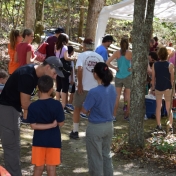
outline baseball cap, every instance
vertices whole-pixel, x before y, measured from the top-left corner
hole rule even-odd
[[[104,41],[111,41],[116,42],[111,35],[105,35],[103,38]]]
[[[64,29],[62,27],[58,27],[55,31],[55,33],[65,33]]]
[[[59,59],[55,56],[51,56],[47,58],[46,57],[45,62],[46,62],[50,65],[55,68],[56,71],[58,76],[63,77],[64,77],[64,75],[62,71],[63,69],[63,65],[60,59]]]

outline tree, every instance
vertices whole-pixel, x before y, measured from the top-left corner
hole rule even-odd
[[[43,19],[44,15],[43,16],[44,6],[44,0],[36,0],[36,21],[41,21],[42,23]]]
[[[86,29],[85,34],[85,38],[90,38],[94,40],[95,40],[95,36],[97,24],[98,17],[101,10],[104,5],[104,0],[89,0],[88,13],[87,18]]]
[[[132,75],[131,98],[130,116],[129,139],[129,143],[132,148],[140,147],[144,147],[143,121],[145,113],[145,97],[146,77],[148,61],[147,55],[148,56],[149,41],[151,36],[154,11],[155,0],[143,0],[143,2],[140,1],[142,0],[135,0],[134,5],[134,18],[133,22],[132,41],[133,45],[132,68]]]
[[[78,32],[78,37],[82,37],[83,36],[83,32],[84,18],[84,8],[85,10],[84,4],[85,4],[84,0],[81,0],[80,3],[80,15],[79,16],[80,18]]]
[[[33,30],[34,30],[35,21],[36,17],[36,11],[35,6],[36,0],[25,0],[25,18],[24,23],[25,21],[24,26],[25,28],[29,28]]]

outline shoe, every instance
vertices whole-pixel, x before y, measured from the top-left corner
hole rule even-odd
[[[117,121],[115,116],[113,116],[113,122],[116,122]]]
[[[81,112],[80,115],[81,118],[88,119],[87,115]]]
[[[67,104],[66,107],[68,109],[71,111],[75,110],[74,109],[73,105],[71,104]]]
[[[69,136],[70,138],[74,139],[78,139],[79,137],[78,132],[74,132],[72,130]]]
[[[64,108],[64,113],[66,114],[70,114],[71,112],[66,108]]]
[[[173,134],[173,128],[170,128],[169,131],[170,134]]]
[[[28,119],[24,119],[23,117],[19,117],[21,118],[21,125],[30,125],[30,122],[29,124]]]
[[[157,125],[155,129],[154,133],[162,133],[166,134],[166,133],[162,128],[162,126]]]
[[[125,120],[129,121],[129,117],[127,116],[123,118],[125,119],[123,120]]]

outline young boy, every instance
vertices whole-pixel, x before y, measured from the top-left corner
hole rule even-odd
[[[30,124],[31,128],[34,129],[33,141],[32,152],[32,162],[35,166],[34,171],[34,175],[32,176],[42,176],[45,164],[47,171],[47,175],[51,176],[55,176],[56,174],[56,165],[60,164],[61,137],[59,126],[60,128],[64,123],[64,119],[65,119],[63,110],[62,106],[60,102],[51,98],[50,96],[53,90],[53,82],[52,78],[46,75],[41,77],[40,77],[38,81],[38,87],[40,94],[40,98],[29,106],[27,119]]]
[[[0,70],[0,95],[2,91],[9,76],[7,72],[4,70]]]

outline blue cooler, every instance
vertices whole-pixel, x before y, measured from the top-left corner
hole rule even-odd
[[[155,115],[156,107],[156,100],[154,99],[145,98],[146,113],[147,117],[148,118],[152,118],[153,115]]]

